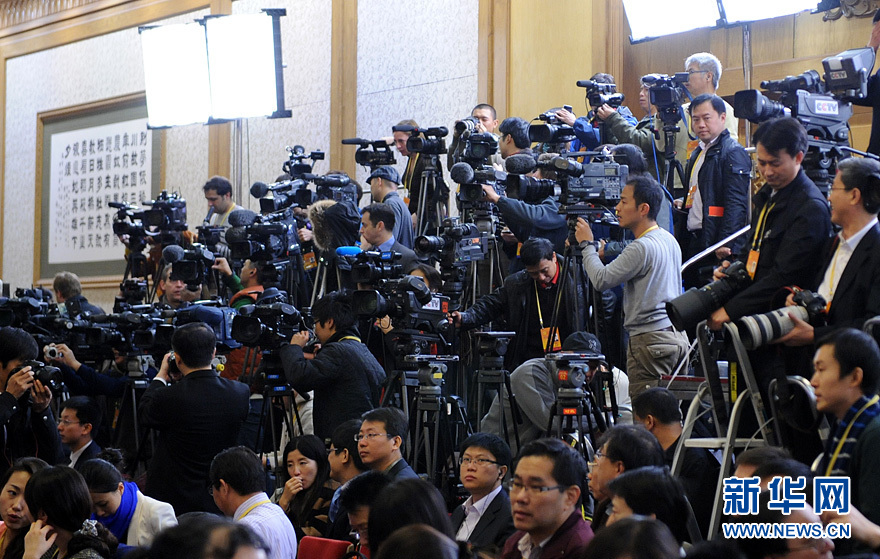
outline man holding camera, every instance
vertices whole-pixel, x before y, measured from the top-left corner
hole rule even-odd
[[[648,176],[631,177],[622,192],[620,201],[616,208],[620,226],[631,231],[635,238],[614,261],[604,266],[598,254],[598,247],[589,224],[582,218],[578,218],[575,235],[583,254],[583,266],[595,289],[603,291],[624,283],[624,327],[629,335],[629,345],[627,353],[627,372],[630,382],[630,394],[633,398],[646,389],[659,384],[662,375],[671,373],[686,354],[689,346],[686,334],[674,330],[665,309],[665,302],[681,294],[681,251],[674,237],[657,225],[656,221],[663,195],[660,185]]]
[[[220,176],[214,176],[206,182],[203,188],[205,198],[208,203],[209,209],[204,221],[204,225],[212,227],[219,227],[223,229],[218,246],[218,251],[224,255],[228,254],[229,248],[225,239],[225,231],[230,227],[229,218],[230,214],[240,208],[232,200],[232,184],[227,178]]]
[[[495,131],[498,126],[497,114],[493,106],[485,103],[481,103],[474,107],[468,120],[472,121],[473,125],[472,134],[491,133],[496,140],[498,139]],[[459,162],[465,147],[465,143],[461,139],[462,134],[459,123],[464,121],[457,121],[453,129],[453,133],[447,153],[447,169],[451,170],[454,164]],[[496,153],[491,158],[493,165],[501,163],[500,156]]]
[[[531,143],[529,137],[529,125],[524,119],[517,117],[507,117],[498,128],[500,135],[498,147],[501,156],[504,160],[515,154],[532,154],[530,147]]]
[[[382,166],[373,170],[368,179],[371,190],[372,199],[374,203],[382,203],[387,205],[394,211],[393,237],[400,245],[412,250],[414,243],[414,235],[411,214],[408,207],[400,197],[398,193],[398,186],[400,179],[397,170],[390,166]]]
[[[373,203],[363,209],[361,220],[361,233],[362,239],[366,244],[361,246],[365,250],[375,250],[383,252],[392,251],[402,255],[398,262],[404,273],[408,273],[419,261],[414,251],[398,242],[392,231],[397,223],[395,213],[389,205],[384,203]]]
[[[556,111],[556,116],[565,124],[572,127],[577,138],[571,147],[572,151],[594,150],[602,143],[616,144],[621,143],[609,128],[605,126],[605,137],[603,142],[602,134],[603,128],[602,122],[605,118],[599,117],[599,109],[603,109],[603,114],[614,113],[634,128],[639,122],[628,107],[622,105],[617,108],[613,108],[607,104],[603,104],[595,108],[585,117],[576,118],[573,113],[563,108]],[[592,76],[589,81],[599,84],[615,85],[615,80],[612,75],[605,73],[597,73]],[[588,89],[588,93],[595,90]]]
[[[407,158],[405,170],[398,184],[402,185],[407,191],[409,195],[409,202],[408,206],[414,230],[419,231],[418,215],[421,193],[421,182],[423,173],[426,167],[426,161],[422,154],[410,152],[407,148],[407,142],[411,135],[411,131],[418,128],[417,121],[410,119],[406,119],[393,126],[393,143],[401,156]]]
[[[336,290],[318,300],[312,308],[316,337],[322,346],[313,359],[307,360],[302,350],[310,341],[310,332],[302,331],[294,334],[288,346],[282,347],[279,353],[285,376],[292,387],[301,394],[314,390],[314,434],[323,439],[330,437],[335,427],[347,420],[358,418],[361,414],[378,406],[381,386],[385,379],[385,371],[359,337],[350,293]]]
[[[22,366],[38,357],[39,348],[33,337],[22,329],[3,326],[0,330],[0,422],[2,428],[0,439],[3,451],[0,463],[6,469],[17,459],[32,456],[40,458],[51,464],[55,464],[63,454],[55,419],[49,405],[52,395],[48,387],[35,378],[32,366]]]

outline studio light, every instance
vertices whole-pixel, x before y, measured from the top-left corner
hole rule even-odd
[[[717,25],[720,15],[716,0],[669,0],[662,2],[655,0],[623,0],[626,15],[632,32],[630,39],[633,43],[658,37],[701,28],[713,27]]]

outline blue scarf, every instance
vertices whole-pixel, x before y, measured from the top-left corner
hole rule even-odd
[[[826,448],[817,471],[818,475],[833,476],[850,476],[849,469],[850,461],[859,437],[867,426],[880,412],[880,403],[874,402],[866,396],[862,396],[847,412],[842,420],[837,424],[834,434],[827,442]]]
[[[134,514],[137,505],[138,497],[138,488],[135,482],[124,482],[124,489],[119,507],[115,513],[107,517],[102,518],[92,515],[92,519],[98,520],[121,542],[123,542]]]

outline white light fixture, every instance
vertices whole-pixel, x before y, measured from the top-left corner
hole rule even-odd
[[[140,29],[143,52],[148,125],[152,128],[206,122],[210,116],[211,110],[208,83],[208,67],[204,28],[198,22],[154,27],[145,27]]]
[[[726,23],[731,24],[761,20],[790,15],[803,11],[814,10],[817,6],[817,0],[721,0],[725,15]]]
[[[664,1],[652,0],[623,0],[626,15],[632,32],[630,39],[633,43],[650,39],[700,28],[715,27],[720,19],[720,15],[716,0],[668,0]]]

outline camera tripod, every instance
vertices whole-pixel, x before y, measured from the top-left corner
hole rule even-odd
[[[566,434],[576,437],[579,443],[585,460],[589,462],[591,458],[587,443],[589,440],[589,449],[597,449],[595,435],[596,430],[605,431],[607,424],[601,412],[591,391],[580,388],[558,388],[557,393],[557,398],[551,408],[551,412],[547,427],[547,436],[563,439]],[[586,419],[588,431],[584,432],[582,418]]]
[[[481,432],[481,424],[484,413],[483,407],[484,395],[487,389],[497,389],[501,416],[501,427],[504,439],[512,449],[513,447],[508,427],[508,417],[503,404],[506,397],[510,410],[510,416],[516,449],[520,448],[519,426],[522,422],[521,413],[511,386],[510,371],[505,369],[503,363],[511,338],[515,336],[515,332],[478,332],[479,362],[476,374],[477,385],[476,394],[476,430]]]
[[[420,178],[420,194],[417,214],[415,237],[438,231],[442,221],[448,213],[448,202],[449,190],[444,181],[438,155],[428,155],[428,162],[422,171]],[[422,157],[423,153],[417,156]]]

